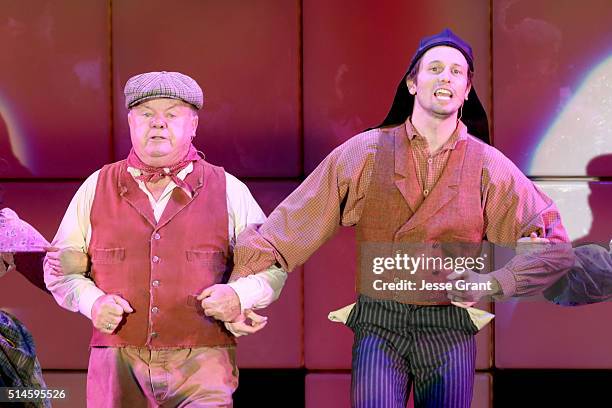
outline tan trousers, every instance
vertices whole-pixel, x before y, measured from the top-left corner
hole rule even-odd
[[[114,408],[127,407],[131,408],[170,407],[232,407],[232,395],[238,384],[238,371],[235,361],[235,348],[211,347],[171,350],[153,350],[131,347],[122,348],[102,347],[91,348],[87,380],[87,407],[92,408]]]

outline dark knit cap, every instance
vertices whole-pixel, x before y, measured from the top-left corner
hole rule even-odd
[[[449,29],[442,30],[442,32],[422,39],[409,65],[408,69],[398,85],[392,105],[389,112],[383,122],[375,128],[397,125],[404,123],[411,114],[413,109],[415,96],[409,93],[406,83],[406,78],[418,61],[429,49],[439,46],[447,46],[452,47],[460,51],[464,56],[469,66],[470,72],[474,70],[472,47]],[[488,124],[486,113],[477,95],[473,83],[468,97],[463,106],[461,120],[467,127],[470,134],[478,138],[488,144],[490,144]]]

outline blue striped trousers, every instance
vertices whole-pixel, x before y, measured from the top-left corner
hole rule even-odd
[[[472,400],[476,349],[474,335],[478,331],[464,309],[453,306],[427,306],[409,305],[391,301],[375,300],[361,295],[346,324],[353,329],[355,335],[352,366],[352,406],[356,408],[406,408],[410,387],[414,386],[415,408],[469,408]]]

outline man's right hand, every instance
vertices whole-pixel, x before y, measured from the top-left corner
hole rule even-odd
[[[127,301],[118,295],[109,294],[99,297],[94,303],[92,309],[92,320],[94,327],[104,334],[112,334],[116,329],[123,319],[124,314],[133,312],[132,308]]]
[[[531,254],[544,251],[547,247],[547,244],[551,242],[547,239],[538,237],[537,232],[532,232],[529,237],[523,237],[518,239],[516,248],[515,250],[517,254]]]
[[[8,252],[6,253],[0,253],[0,277],[2,276],[6,273],[12,270],[15,266],[13,255],[13,254]]]

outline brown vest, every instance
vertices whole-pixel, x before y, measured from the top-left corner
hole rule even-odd
[[[225,280],[227,271],[231,270],[229,248],[225,173],[223,169],[209,164],[203,160],[194,163],[194,169],[185,179],[194,192],[192,199],[180,188],[175,188],[160,220],[156,222],[148,197],[139,187],[127,170],[126,160],[103,166],[100,172],[91,213],[92,236],[88,251],[92,262],[91,275],[97,286],[108,294],[118,294],[129,302],[134,311],[126,316],[113,335],[105,335],[94,328],[90,346],[139,346],[154,349],[228,345],[236,344],[233,338],[220,322],[205,316],[199,302],[194,298],[206,287]]]
[[[360,271],[357,285],[360,294],[415,304],[450,304],[446,291],[394,291],[376,292],[372,290],[372,256],[394,256],[397,252],[408,253],[412,256],[444,256],[442,248],[456,249],[456,243],[469,243],[470,256],[478,256],[484,229],[481,201],[481,180],[484,145],[469,136],[466,140],[459,141],[451,153],[444,171],[428,196],[424,197],[417,177],[416,166],[404,124],[394,128],[381,129],[372,177],[365,201],[364,210],[357,227],[358,259]],[[451,271],[419,269],[413,276],[402,271],[380,276],[385,282],[394,282],[407,278],[413,281],[420,287],[420,281],[447,283],[446,275]],[[462,253],[466,252],[463,246]]]

